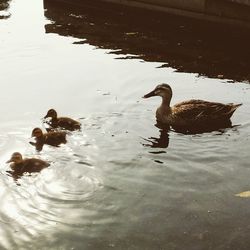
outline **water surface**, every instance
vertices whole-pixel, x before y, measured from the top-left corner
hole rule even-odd
[[[171,57],[161,55],[168,40],[171,45],[176,38],[175,33],[162,33],[162,29],[150,36],[150,30],[128,22],[122,16],[133,15],[123,11],[119,21],[110,17],[105,26],[117,28],[122,36],[110,29],[104,32],[99,7],[93,6],[78,11],[45,1],[45,9],[41,0],[13,0],[3,10],[4,19],[0,19],[0,63],[1,73],[0,110],[1,114],[0,135],[0,194],[1,198],[0,213],[0,249],[191,249],[249,249],[249,200],[240,198],[233,195],[250,189],[249,175],[250,92],[247,75],[249,57],[240,50],[238,54],[225,49],[213,54],[213,43],[206,39],[207,49],[203,49],[205,60],[201,67],[194,67],[195,60],[188,56],[188,61],[193,63],[191,68],[187,68],[183,62],[183,51],[192,56],[196,49],[195,44],[197,33],[184,29],[187,34],[178,35],[179,43],[186,44],[180,51],[174,45],[176,52]],[[174,94],[172,103],[191,98],[199,98],[213,101],[243,103],[232,118],[233,128],[195,135],[185,135],[171,131],[162,131],[155,126],[154,112],[160,101],[157,97],[144,101],[141,97],[162,82],[171,84]],[[32,129],[37,126],[43,128],[41,120],[49,108],[55,108],[59,114],[76,118],[82,122],[83,129],[68,136],[68,143],[58,148],[47,146],[38,154],[29,143]],[[16,182],[5,172],[10,168],[5,162],[15,150],[28,157],[38,157],[52,162],[50,167],[30,176],[25,175]],[[220,59],[215,71],[209,71],[209,65],[216,58]],[[236,58],[242,59],[242,70],[231,70],[237,63]],[[145,41],[129,39],[137,34],[145,34]],[[178,26],[190,26],[186,19],[178,19]],[[224,54],[227,54],[229,66],[222,63]],[[172,23],[176,25],[176,18],[167,17]],[[158,52],[155,48],[158,43],[163,44]],[[173,46],[166,47],[167,56]],[[206,52],[212,56],[206,58]],[[160,34],[167,37],[160,39]]]

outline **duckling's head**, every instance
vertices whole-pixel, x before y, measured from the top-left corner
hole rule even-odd
[[[43,133],[41,129],[39,128],[34,128],[32,132],[31,138],[32,137],[39,138],[43,136]]]
[[[53,119],[57,118],[57,113],[54,109],[50,109],[50,111],[49,109],[45,117],[43,118],[46,118],[51,117],[52,119],[55,118]]]
[[[23,161],[22,156],[19,152],[14,152],[16,153],[13,153],[11,157],[6,163],[14,162],[14,163],[18,164],[22,162]]]
[[[155,89],[142,97],[144,98],[148,98],[154,96],[161,96],[163,99],[168,100],[169,100],[169,103],[172,97],[172,91],[171,87],[167,84],[164,83],[162,84],[157,85]]]

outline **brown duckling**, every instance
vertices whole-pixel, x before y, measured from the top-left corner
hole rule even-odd
[[[67,142],[66,138],[66,134],[68,134],[64,131],[54,131],[46,133],[42,133],[44,132],[39,128],[34,128],[31,135],[33,137],[35,137],[36,143],[30,142],[30,144],[36,146],[36,148],[38,151],[42,150],[44,144],[47,144],[53,146],[58,146],[63,143],[65,143]]]
[[[144,96],[144,98],[148,98],[154,96],[158,96],[162,97],[162,101],[161,106],[157,109],[156,114],[156,118],[159,123],[172,126],[176,130],[180,129],[189,130],[200,128],[209,129],[209,127],[214,127],[226,125],[231,124],[230,118],[238,107],[243,104],[232,104],[234,103],[225,104],[214,102],[210,102],[202,100],[190,100],[182,102],[170,107],[170,103],[172,96],[172,91],[171,87],[167,84],[160,84],[152,91]]]
[[[53,109],[49,109],[45,117],[43,118],[47,118],[49,117],[52,119],[47,123],[53,128],[57,128],[59,127],[68,130],[72,131],[76,130],[80,130],[81,126],[81,123],[71,118],[65,117],[57,117],[57,112]]]
[[[18,152],[14,152],[11,157],[7,162],[12,164],[10,166],[15,176],[21,176],[23,173],[28,172],[28,173],[39,172],[50,165],[49,163],[40,159],[34,158],[29,158],[23,159],[21,154]]]

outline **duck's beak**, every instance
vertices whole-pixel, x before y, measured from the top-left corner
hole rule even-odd
[[[43,119],[44,119],[48,118],[48,114],[46,114]]]
[[[155,90],[152,91],[147,94],[143,96],[143,98],[147,98],[151,97],[156,96]]]

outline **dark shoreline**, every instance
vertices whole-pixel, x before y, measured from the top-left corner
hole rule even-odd
[[[205,21],[202,22],[191,18],[181,17],[164,13],[145,10],[115,5],[110,5],[110,8],[104,8],[103,3],[88,2],[83,6],[74,5],[52,0],[44,0],[45,16],[53,22],[46,25],[45,29],[47,33],[56,33],[63,36],[70,36],[81,39],[77,44],[81,44],[86,43],[100,48],[113,50],[109,53],[117,54],[119,59],[126,59],[127,56],[142,59],[145,61],[162,62],[162,67],[171,67],[180,72],[196,73],[213,78],[222,78],[234,81],[249,81],[250,77],[249,70],[250,60],[249,56],[250,52],[250,37],[248,29],[238,29]]]
[[[187,2],[180,0],[175,1],[167,0],[159,0],[155,1],[151,0],[94,0],[91,1],[87,0],[77,0],[73,1],[67,0],[49,0],[53,2],[65,3],[77,6],[85,6],[89,3],[106,6],[103,8],[110,8],[111,4],[117,5],[130,6],[128,7],[146,9],[153,11],[157,11],[170,14],[192,18],[200,20],[205,20],[223,24],[228,25],[238,26],[250,28],[250,1],[246,0],[191,0]]]

